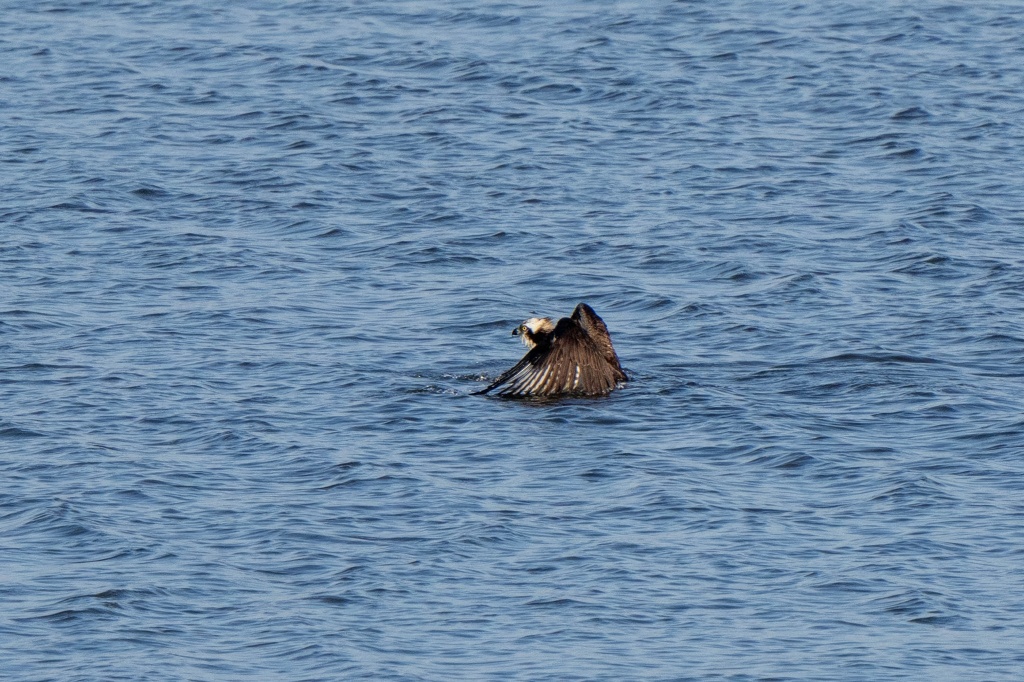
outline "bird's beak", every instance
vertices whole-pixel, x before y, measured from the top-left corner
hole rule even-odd
[[[517,327],[512,330],[512,336],[518,336],[520,333],[520,331],[518,327]]]

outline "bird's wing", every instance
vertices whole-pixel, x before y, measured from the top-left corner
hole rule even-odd
[[[537,359],[536,356],[541,354],[541,349],[537,348],[533,348],[514,366],[500,375],[497,379],[488,386],[476,394],[485,394],[502,385],[525,370],[529,368],[531,364],[536,363]]]
[[[581,302],[576,306],[570,318],[575,320],[600,350],[605,359],[617,372],[617,380],[626,382],[627,378],[614,350],[607,327],[603,321],[589,305]]]
[[[602,395],[611,391],[619,379],[617,370],[607,362],[601,349],[591,341],[588,335],[575,320],[564,318],[558,322],[547,347],[535,347],[518,363],[480,393],[485,393],[498,387],[500,396],[551,396],[567,393]]]

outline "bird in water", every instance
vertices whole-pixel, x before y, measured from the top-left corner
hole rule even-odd
[[[620,383],[628,380],[615,353],[606,325],[588,304],[579,303],[569,318],[562,318],[556,323],[549,318],[529,318],[512,331],[512,336],[520,336],[529,350],[521,360],[478,394],[485,394],[495,390],[497,395],[508,397],[598,396],[608,394]]]

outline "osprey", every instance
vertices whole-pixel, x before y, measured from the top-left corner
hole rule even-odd
[[[496,389],[498,395],[512,397],[536,396],[551,397],[566,395],[596,396],[610,393],[617,384],[628,380],[615,353],[606,325],[588,304],[580,303],[569,317],[560,319],[556,324],[549,318],[530,318],[514,329],[512,335],[520,335],[524,344],[530,349],[519,362],[478,394],[485,394]]]

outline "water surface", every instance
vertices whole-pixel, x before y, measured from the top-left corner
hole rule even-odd
[[[1024,322],[1024,18],[1016,4],[689,2],[491,3],[373,2],[14,2],[0,14],[0,596],[0,669],[5,679],[44,680],[892,680],[1019,680],[1024,669]],[[604,316],[632,382],[606,399],[527,403],[471,396],[522,355],[509,330],[527,316],[567,314],[583,300]]]

